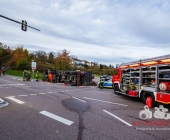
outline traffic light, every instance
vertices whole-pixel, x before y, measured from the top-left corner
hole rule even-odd
[[[27,22],[23,20],[22,21],[21,28],[23,31],[27,31]]]

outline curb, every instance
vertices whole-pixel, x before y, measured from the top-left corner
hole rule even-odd
[[[0,108],[4,107],[8,105],[10,104],[1,98],[0,99]]]

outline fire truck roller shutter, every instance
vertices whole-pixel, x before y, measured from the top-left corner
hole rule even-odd
[[[151,97],[152,99],[152,106],[153,108],[156,104],[155,100],[155,96],[153,92],[142,91],[141,96],[142,101],[145,105],[146,103],[146,101],[148,97]]]

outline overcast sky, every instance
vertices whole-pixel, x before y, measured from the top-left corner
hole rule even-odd
[[[69,51],[71,55],[75,55],[80,59],[86,60],[92,62],[97,62],[101,64],[110,64],[114,65],[146,58],[154,57],[163,55],[170,54],[170,0],[83,0],[9,0],[0,0],[0,15],[2,15],[19,21],[26,20],[28,25],[40,29],[40,32],[29,28],[28,27],[27,32],[21,31],[21,25],[0,17],[0,42],[8,45],[14,47],[22,45],[29,50],[42,50],[48,52],[52,51],[57,52],[65,49]]]

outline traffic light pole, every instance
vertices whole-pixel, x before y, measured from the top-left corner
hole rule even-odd
[[[10,20],[19,24],[23,24],[20,22],[7,17],[0,15],[0,17]],[[35,28],[28,25],[26,25],[26,26],[39,31],[41,30]]]

